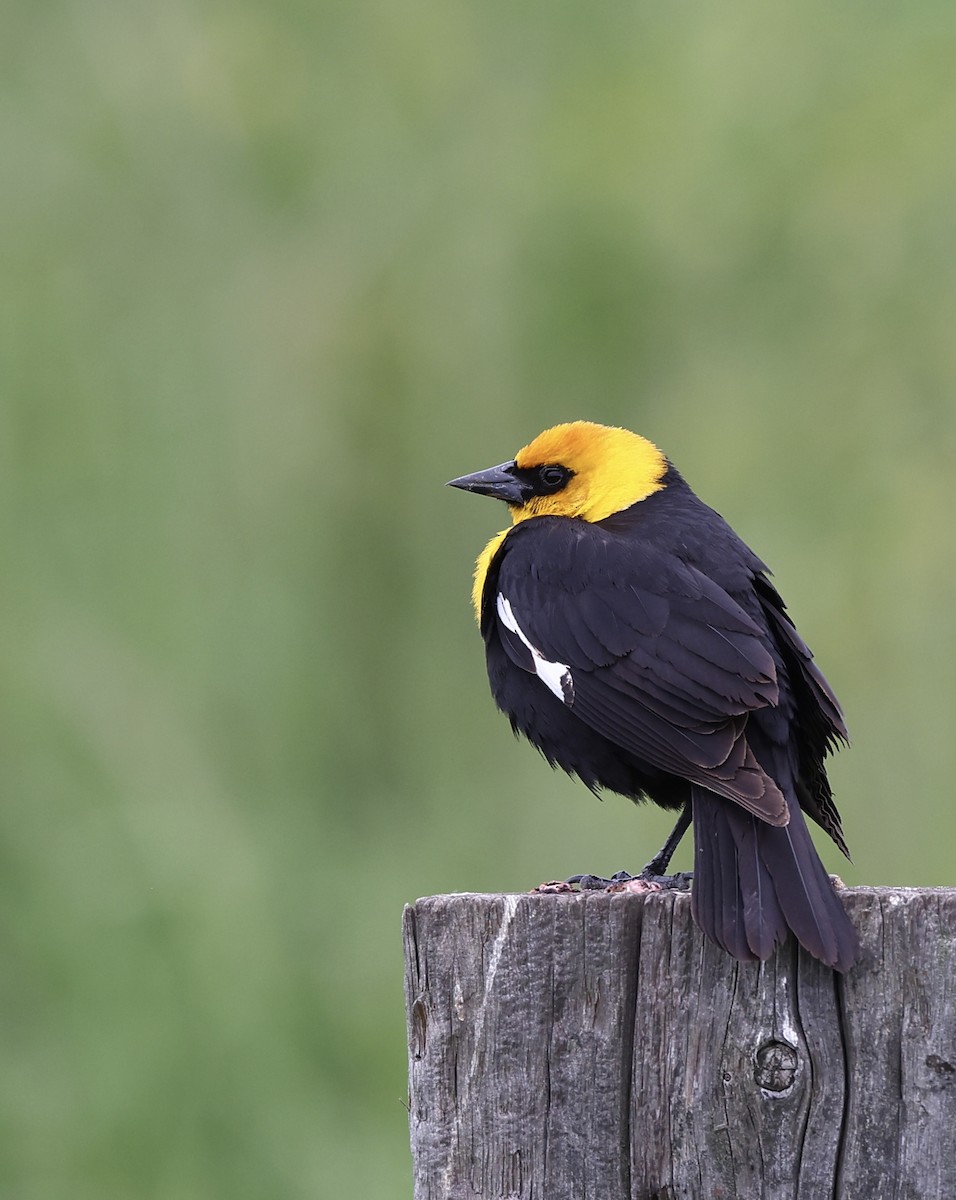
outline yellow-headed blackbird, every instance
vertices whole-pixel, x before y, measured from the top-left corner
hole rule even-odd
[[[763,564],[719,515],[700,500],[656,445],[627,430],[578,421],[544,431],[510,462],[450,481],[453,486],[504,500],[514,525],[492,538],[478,559],[472,596],[485,645],[491,690],[498,707],[551,764],[579,777],[591,790],[607,789],[682,813],[665,848],[645,870],[661,874],[692,817],[694,830],[693,913],[703,932],[739,960],[765,959],[791,930],[812,956],[843,972],[857,956],[858,939],[809,836],[805,812],[847,853],[824,765],[825,756],[848,737],[839,704],[796,630]]]

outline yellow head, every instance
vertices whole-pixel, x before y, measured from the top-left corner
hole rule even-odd
[[[535,517],[554,516],[599,521],[625,509],[664,487],[663,478],[668,465],[662,452],[648,440],[625,429],[577,420],[550,428],[520,450],[513,461],[451,481],[451,485],[505,500],[515,523]],[[485,573],[506,531],[495,536],[479,557],[475,580],[475,602],[478,609]]]
[[[545,431],[517,453],[515,463],[518,470],[529,475],[551,466],[562,467],[570,473],[563,485],[552,492],[532,495],[520,506],[512,506],[512,517],[515,522],[531,517],[547,515],[583,518],[592,522],[601,520],[632,505],[663,487],[662,479],[667,465],[664,455],[648,440],[627,430],[583,421],[560,424]]]

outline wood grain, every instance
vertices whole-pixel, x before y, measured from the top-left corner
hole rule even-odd
[[[835,975],[790,942],[764,964],[738,964],[702,937],[691,918],[687,894],[459,895],[428,897],[405,909],[405,931],[411,1132],[415,1200],[642,1200],[801,1198],[908,1200],[956,1197],[956,889],[850,889],[842,894],[865,947],[860,963],[845,977]]]

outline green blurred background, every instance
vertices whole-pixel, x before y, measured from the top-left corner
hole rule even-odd
[[[667,818],[610,796],[603,805],[515,742],[490,702],[468,598],[472,559],[507,514],[490,503],[443,489],[445,479],[503,460],[546,425],[580,416],[630,426],[653,438],[764,557],[845,706],[856,742],[832,772],[856,864],[824,856],[851,883],[953,884],[956,433],[956,7],[942,3],[691,3],[229,0],[12,0],[0,37],[0,519],[3,543],[0,714],[0,1198],[15,1200],[408,1197],[400,922],[402,903],[439,891],[523,889],[548,876],[640,865],[666,830]]]

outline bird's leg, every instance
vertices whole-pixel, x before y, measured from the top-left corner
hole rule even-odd
[[[667,838],[662,848],[645,866],[639,874],[638,878],[646,879],[665,876],[672,857],[687,830],[690,826],[692,817],[690,804],[685,804],[674,828]]]
[[[666,873],[673,855],[691,823],[691,809],[689,804],[685,804],[678,821],[659,852],[649,861],[638,875],[632,875],[623,869],[608,879],[588,874],[574,875],[565,880],[541,885],[535,890],[549,892],[572,891],[576,888],[581,891],[602,890],[639,892],[665,889],[688,890],[693,877],[693,872],[682,872],[672,875]]]

